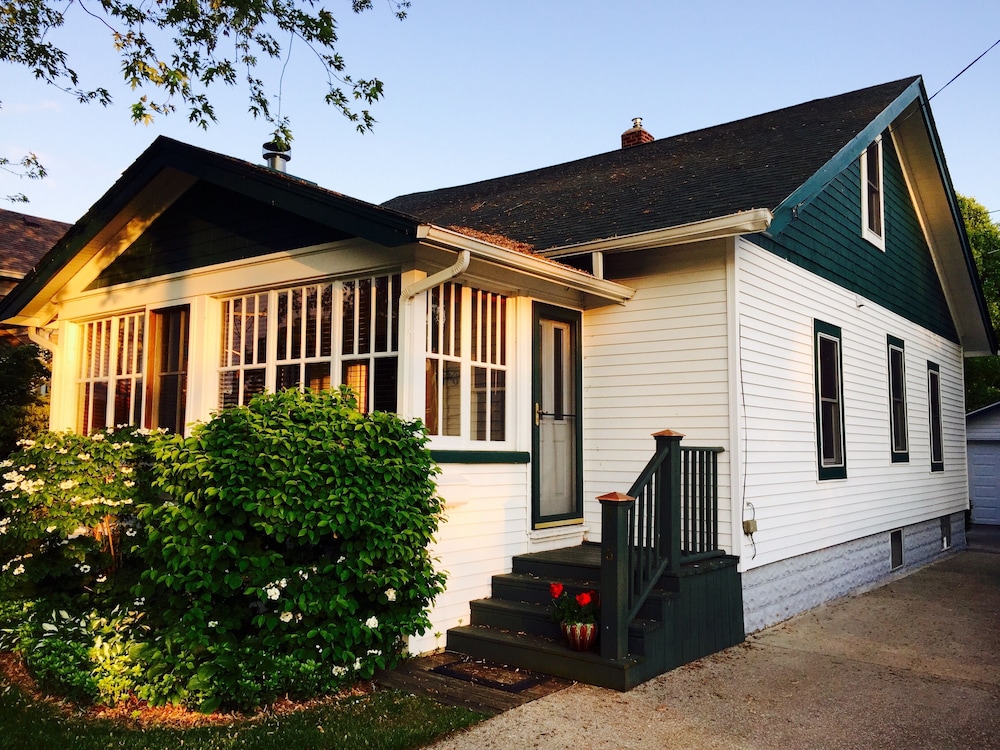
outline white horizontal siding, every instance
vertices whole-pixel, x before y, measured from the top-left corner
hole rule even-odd
[[[437,559],[434,567],[447,573],[446,591],[438,597],[430,613],[433,626],[427,633],[410,639],[410,653],[423,653],[445,645],[444,637],[435,638],[434,633],[445,633],[448,628],[469,623],[469,601],[491,596],[491,579],[493,575],[510,572],[513,556],[528,551],[530,477],[528,464],[446,464],[438,480],[438,492],[445,501],[445,518],[431,547],[431,555]]]
[[[961,347],[741,239],[737,251],[737,287],[739,298],[739,364],[742,416],[740,423],[744,476],[743,499],[753,506],[758,525],[754,548],[744,544],[745,570],[965,509],[968,499],[966,471]],[[813,348],[814,319],[842,328],[847,479],[818,481]],[[904,340],[909,438],[909,462],[891,463],[886,334]],[[945,456],[945,472],[931,472],[929,459],[927,360],[940,365]]]
[[[667,428],[684,434],[683,446],[728,448],[730,439],[726,243],[718,242],[632,254],[630,259],[616,266],[615,280],[637,289],[634,298],[625,305],[589,311],[584,314],[584,513],[593,538],[599,538],[600,505],[595,498],[610,491],[626,492],[652,456],[655,444],[651,435]],[[722,545],[731,550],[731,513],[728,452],[720,456],[720,525]]]

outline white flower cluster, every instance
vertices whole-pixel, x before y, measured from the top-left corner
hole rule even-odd
[[[388,602],[396,602],[396,592],[393,588],[388,588],[385,592]]]
[[[287,579],[283,579],[270,583],[263,589],[269,600],[275,601],[280,598],[281,592],[287,585]]]
[[[14,565],[13,575],[21,575],[25,570],[23,564],[19,564],[23,561],[32,557],[32,553],[26,553],[23,555],[16,556],[0,567],[0,573],[6,573]]]
[[[0,520],[0,535],[6,534],[8,527],[12,519],[9,517]]]
[[[370,629],[374,629],[378,628],[379,623],[377,618],[373,615],[367,619],[364,623],[366,627]]]
[[[2,476],[8,482],[3,485],[3,490],[7,492],[12,492],[19,489],[30,496],[43,487],[45,483],[43,479],[32,480],[15,470],[4,473]],[[34,464],[23,468],[27,471],[35,468]]]
[[[133,504],[133,500],[128,498],[124,498],[120,500],[112,500],[101,496],[85,499],[78,496],[75,496],[70,499],[70,502],[84,507],[98,505],[104,505],[108,507],[115,507]]]
[[[36,443],[36,441],[28,439],[17,440],[16,446],[24,448],[29,448],[33,447]]]

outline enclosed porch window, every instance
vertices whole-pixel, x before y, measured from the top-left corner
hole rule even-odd
[[[343,383],[355,390],[361,410],[396,411],[397,403],[398,317],[400,275],[386,275],[339,282],[327,282],[230,298],[222,301],[222,337],[219,404],[224,408],[247,403],[258,392],[296,387],[319,390]]]
[[[503,295],[448,282],[427,293],[425,380],[425,420],[429,433],[436,436],[465,438],[477,442],[504,442],[507,438],[508,299]]]

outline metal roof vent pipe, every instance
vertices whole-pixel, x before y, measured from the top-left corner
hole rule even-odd
[[[262,147],[264,151],[263,157],[268,167],[278,172],[286,173],[286,163],[290,160],[289,147],[280,145],[274,141],[265,143]]]

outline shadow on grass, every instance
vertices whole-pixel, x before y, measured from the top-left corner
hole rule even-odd
[[[192,750],[298,750],[353,749],[392,750],[421,747],[449,733],[476,723],[486,717],[463,708],[444,706],[424,697],[417,697],[393,690],[378,690],[366,695],[348,697],[294,712],[235,722],[229,725],[187,728],[153,727],[132,728],[109,720],[87,720],[64,715],[57,707],[31,699],[14,686],[0,684],[0,745],[7,750],[109,750],[173,750],[179,747]]]

